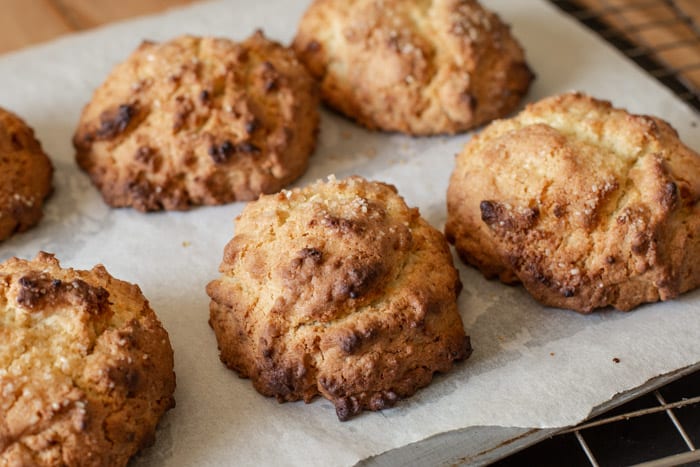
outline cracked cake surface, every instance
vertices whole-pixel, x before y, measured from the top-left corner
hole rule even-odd
[[[534,76],[527,65],[522,47],[512,35],[509,27],[494,13],[484,8],[475,0],[315,0],[303,16],[293,45],[300,58],[320,82],[323,100],[331,107],[369,128],[420,135],[462,132],[508,114],[515,109],[527,91]]]
[[[265,196],[247,206],[237,220],[235,237],[227,244],[220,268],[221,276],[209,284],[206,290],[211,297],[210,322],[216,335],[223,363],[251,380],[258,391],[281,401],[306,400],[321,395],[332,402],[341,421],[364,410],[382,410],[430,383],[434,373],[449,371],[455,361],[466,358],[472,351],[456,306],[461,284],[444,237],[421,217],[417,209],[408,207],[393,186],[353,177],[342,180],[320,181],[304,188]]]
[[[115,207],[130,206],[142,211],[167,210],[183,210],[196,205],[212,205],[255,199],[262,193],[274,193],[303,174],[315,146],[319,120],[316,84],[292,50],[265,38],[259,30],[245,41],[237,42],[221,38],[182,36],[160,44],[146,41],[122,63],[115,67],[84,109],[74,136],[77,163],[88,173],[108,204]]]
[[[547,305],[587,312],[606,306],[629,310],[643,303],[669,299],[700,286],[700,156],[681,142],[676,131],[666,122],[656,117],[631,114],[604,101],[578,93],[567,93],[532,104],[514,118],[494,122],[469,142],[458,156],[447,193],[448,213],[446,234],[465,261],[477,267],[488,277],[497,277],[508,283],[521,282],[536,299]]]
[[[153,442],[156,425],[161,416],[174,405],[175,376],[173,370],[173,354],[168,335],[137,286],[115,279],[100,264],[89,271],[63,269],[52,255],[42,252],[32,261],[11,258],[0,265],[0,387],[0,466],[124,466],[137,451]]]

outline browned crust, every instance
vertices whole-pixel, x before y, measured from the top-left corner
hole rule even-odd
[[[382,410],[430,383],[434,373],[448,371],[456,360],[464,359],[472,352],[457,309],[456,299],[461,285],[444,237],[422,219],[416,209],[409,209],[392,186],[353,177],[342,181],[331,181],[262,198],[247,206],[237,222],[235,237],[227,245],[221,267],[222,276],[208,285],[207,292],[211,296],[210,321],[217,337],[223,363],[251,380],[258,391],[281,401],[306,400],[320,395],[332,401],[342,421],[364,410]]]
[[[632,114],[577,92],[549,98],[529,106],[518,117],[493,123],[468,143],[458,157],[448,190],[448,218],[445,233],[465,261],[478,267],[488,277],[499,277],[505,282],[521,282],[536,299],[547,305],[587,312],[610,305],[621,310],[629,310],[642,303],[671,299],[700,285],[700,156],[681,143],[674,128],[658,118]]]
[[[43,151],[39,142],[35,137],[33,129],[17,116],[9,111],[0,108],[0,242],[16,232],[24,232],[38,223],[42,216],[43,203],[52,191],[52,183],[53,167],[50,160]]]
[[[40,253],[32,262],[15,258],[0,264],[0,353],[0,465],[63,466],[124,466],[137,451],[153,442],[157,422],[164,413],[174,405],[175,376],[173,370],[173,355],[168,336],[137,286],[115,279],[100,265],[89,271],[62,269],[52,254]]]
[[[145,42],[124,62],[117,66],[94,94],[92,100],[84,109],[74,137],[77,164],[87,172],[107,203],[114,207],[131,206],[141,211],[168,210],[185,210],[194,205],[213,205],[257,198],[260,194],[276,192],[303,174],[315,145],[319,121],[316,84],[291,50],[267,39],[259,31],[245,41],[238,43],[223,39],[183,36],[161,44]]]
[[[321,84],[322,97],[327,104],[369,128],[419,135],[462,132],[507,114],[515,109],[527,91],[534,76],[526,63],[523,50],[511,34],[509,27],[495,14],[485,9],[475,0],[315,0],[303,16],[293,45],[298,55]]]

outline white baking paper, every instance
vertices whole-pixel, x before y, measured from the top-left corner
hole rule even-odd
[[[700,290],[670,302],[645,306],[631,313],[604,311],[588,316],[539,306],[520,288],[484,280],[479,273],[458,263],[464,288],[458,305],[475,350],[470,359],[396,407],[379,413],[366,413],[346,423],[339,422],[329,401],[280,404],[257,393],[248,380],[240,379],[219,362],[214,334],[208,325],[208,300],[204,285],[216,276],[224,245],[233,236],[233,219],[244,206],[240,203],[179,213],[144,214],[128,209],[110,210],[74,162],[71,137],[82,107],[112,67],[127,56],[143,39],[163,40],[185,33],[243,38],[262,27],[268,36],[288,43],[307,1],[267,0],[234,0],[204,4],[64,38],[40,47],[0,57],[0,105],[19,113],[33,126],[56,167],[54,195],[48,203],[45,218],[37,228],[0,244],[0,260],[15,255],[29,259],[40,250],[55,252],[65,267],[88,268],[101,261],[114,276],[139,284],[169,332],[175,352],[177,380],[177,407],[166,415],[158,431],[156,444],[137,459],[135,465],[163,466],[284,465],[345,465],[443,432],[476,425],[555,427],[576,423],[586,417],[591,409],[621,392],[641,385],[651,378],[700,361]],[[562,92],[579,89],[639,113],[655,114],[671,122],[689,146],[700,149],[699,117],[620,54],[544,1],[495,0],[483,2],[512,24],[538,77],[527,101]],[[417,138],[368,132],[341,117],[324,111],[319,145],[307,174],[296,185],[303,185],[332,173],[339,177],[355,174],[395,184],[410,204],[418,206],[430,223],[442,229],[446,217],[445,194],[454,156],[471,136]]]

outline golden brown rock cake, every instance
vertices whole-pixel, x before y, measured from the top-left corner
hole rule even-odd
[[[445,232],[465,261],[477,267],[488,277],[497,277],[508,283],[520,281],[535,298],[546,305],[572,309],[584,313],[610,305],[621,310],[629,310],[642,303],[671,299],[700,285],[700,156],[682,143],[671,126],[659,118],[633,114],[577,92],[545,99],[529,106],[515,118],[494,122],[468,143],[458,157],[448,190],[448,218]]]
[[[124,466],[139,449],[152,443],[157,422],[166,410],[174,406],[175,376],[173,370],[173,355],[168,336],[137,286],[115,279],[100,265],[89,271],[62,269],[52,254],[40,253],[32,262],[15,258],[0,264],[0,417],[0,466]]]
[[[0,242],[16,232],[22,232],[37,224],[42,216],[42,209],[44,201],[52,191],[53,166],[36,138],[32,129],[21,118],[6,110],[0,108]]]
[[[294,44],[297,54],[321,84],[322,96],[327,104],[369,128],[419,135],[462,132],[513,111],[527,91],[534,76],[525,62],[524,52],[506,24],[494,13],[485,9],[476,0],[315,0],[302,18]]]
[[[83,111],[74,139],[78,164],[88,173],[108,204],[115,207],[130,206],[142,211],[187,209],[194,205],[211,205],[258,198],[259,194],[275,192],[303,174],[315,145],[319,120],[317,87],[312,78],[291,50],[267,39],[259,31],[245,41],[238,43],[223,39],[183,36],[161,44],[146,41],[124,62],[117,66],[95,93]]]
[[[283,402],[302,399],[308,402],[319,394],[334,403],[338,417],[343,421],[365,409],[382,410],[430,383],[434,373],[448,371],[456,360],[467,358],[472,351],[456,306],[461,284],[444,237],[403,201],[393,186],[353,177],[341,181],[331,180],[261,198],[247,206],[237,221],[236,234],[226,247],[220,269],[222,276],[208,285],[207,292],[211,296],[210,323],[215,331],[223,363],[251,380],[259,392]]]

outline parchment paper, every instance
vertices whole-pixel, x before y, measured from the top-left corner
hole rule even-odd
[[[194,466],[283,464],[292,465],[350,465],[366,457],[449,430],[476,425],[554,427],[572,424],[586,417],[591,408],[653,377],[700,361],[700,293],[696,291],[671,302],[644,306],[631,313],[604,311],[588,316],[538,306],[522,289],[484,280],[477,272],[457,262],[465,288],[458,303],[475,351],[469,360],[395,408],[378,413],[368,413],[344,423],[338,422],[331,404],[321,398],[310,405],[295,403],[280,404],[255,392],[248,380],[240,379],[219,362],[214,335],[208,325],[208,300],[203,286],[216,276],[223,247],[233,234],[233,218],[242,210],[242,203],[181,213],[142,214],[128,209],[110,210],[74,162],[70,140],[81,109],[114,64],[124,59],[143,38],[162,40],[184,33],[219,35],[241,40],[261,26],[272,39],[290,41],[307,1],[234,0],[203,4],[70,37],[0,59],[0,105],[19,113],[33,126],[56,167],[54,195],[38,228],[0,244],[0,260],[12,256],[33,257],[39,249],[56,253],[65,267],[88,268],[101,261],[114,276],[140,284],[170,334],[175,352],[177,380],[177,407],[166,415],[158,431],[156,444],[135,461],[136,465]],[[671,121],[689,147],[700,148],[699,118],[641,70],[544,1],[496,0],[483,2],[512,24],[538,77],[527,101],[577,88],[639,113],[654,114]],[[324,111],[320,143],[307,174],[296,184],[303,185],[332,173],[341,178],[354,173],[395,184],[410,205],[416,205],[432,224],[442,229],[445,219],[445,193],[455,154],[472,135],[413,139],[402,136],[366,132],[350,122]]]

